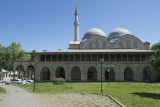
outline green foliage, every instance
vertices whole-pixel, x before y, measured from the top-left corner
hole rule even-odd
[[[0,93],[6,93],[6,90],[4,88],[0,87]]]
[[[64,78],[53,78],[53,81],[52,82],[56,85],[63,85],[65,82]]]
[[[35,48],[31,53],[31,60],[35,60],[35,54],[32,53],[36,52]]]
[[[151,63],[153,66],[155,71],[158,71],[160,74],[160,42],[157,43],[153,45],[152,45],[151,49],[154,50],[155,54],[153,55],[152,55],[151,59]]]
[[[12,68],[12,53],[8,48],[4,47],[1,47],[0,45],[0,68],[3,68],[9,70]]]
[[[16,81],[16,79],[11,79],[11,81]]]
[[[29,59],[26,55],[25,51],[20,48],[23,47],[19,44],[17,44],[14,42],[9,45],[11,46],[5,47],[1,45],[0,46],[0,68],[2,68],[8,70],[12,70],[13,66],[13,61],[16,60],[27,60]]]
[[[14,43],[16,42],[12,42],[8,48],[12,53],[12,60],[28,60],[29,59],[25,53],[26,52],[22,49],[20,48],[23,47],[19,44]]]

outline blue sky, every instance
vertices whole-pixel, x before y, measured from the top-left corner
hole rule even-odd
[[[69,42],[74,40],[74,15],[76,4],[78,5],[79,20],[80,24],[79,28],[80,32],[80,41],[83,36],[89,29],[94,28],[98,28],[104,31],[107,35],[113,30],[120,27],[123,28],[128,29],[132,34],[140,39],[144,42],[147,40],[150,41],[151,45],[155,44],[155,43],[159,42],[160,38],[160,0],[0,0],[0,42],[3,46],[7,46],[13,42],[19,43],[23,46],[21,47],[28,52],[34,49],[38,51],[48,50],[52,51],[60,49],[67,49],[69,46]]]

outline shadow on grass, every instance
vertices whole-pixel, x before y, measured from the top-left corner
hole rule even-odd
[[[141,92],[143,93],[137,92],[133,93],[130,94],[139,95],[141,97],[146,97],[156,99],[160,99],[160,94],[156,93],[149,93]]]

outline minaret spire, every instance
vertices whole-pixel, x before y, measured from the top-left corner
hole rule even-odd
[[[75,16],[76,15],[78,15],[77,6],[76,4]]]
[[[79,26],[78,15],[77,4],[76,6],[75,15],[74,28],[74,34],[75,32],[74,36],[75,36],[74,40],[75,42],[79,42]]]

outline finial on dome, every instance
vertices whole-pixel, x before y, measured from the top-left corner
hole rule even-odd
[[[76,15],[78,15],[77,6],[76,4],[75,16]]]

